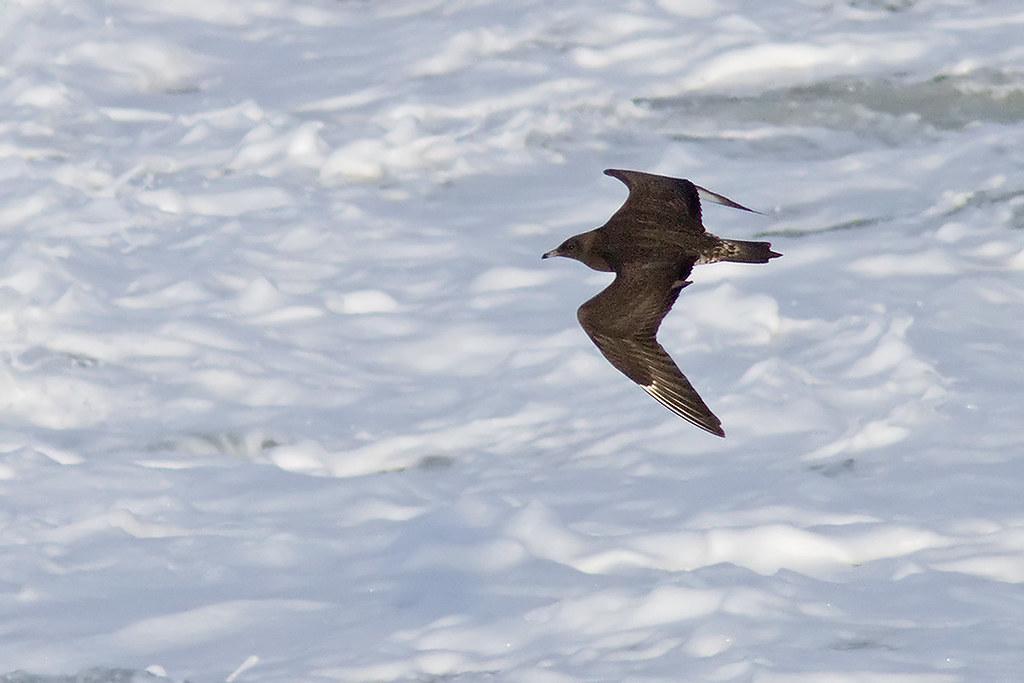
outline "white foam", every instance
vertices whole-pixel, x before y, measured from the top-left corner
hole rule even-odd
[[[179,90],[197,87],[197,82],[203,67],[200,59],[180,46],[154,37],[147,40],[106,41],[84,41],[58,57],[58,61],[67,64],[89,67],[107,75],[114,86],[128,86],[143,92]]]
[[[474,290],[482,292],[499,291],[538,286],[550,282],[554,275],[533,269],[528,269],[503,267],[490,269],[476,278],[473,284]]]
[[[399,309],[399,304],[391,295],[380,290],[370,289],[350,292],[337,296],[328,296],[325,301],[327,308],[335,312],[346,314],[357,314],[390,313]]]
[[[184,0],[170,4],[76,1],[3,5],[0,126],[0,599],[4,617],[0,671],[28,681],[64,678],[267,681],[464,680],[1003,681],[1019,672],[1024,616],[1014,592],[1024,578],[1020,507],[1023,316],[1022,186],[1013,150],[1024,149],[1019,14],[1017,3],[818,2],[800,4],[662,0],[624,5],[397,0],[385,3]],[[677,419],[609,364],[578,326],[573,311],[612,279],[564,259],[539,262],[540,253],[613,214],[626,190],[599,172],[611,166],[682,176],[767,212],[759,216],[706,205],[707,229],[731,239],[768,240],[785,256],[770,263],[698,266],[658,335],[729,433],[718,440]]]

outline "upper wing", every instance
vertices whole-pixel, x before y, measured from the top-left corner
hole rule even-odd
[[[652,223],[662,226],[670,226],[696,234],[704,233],[700,199],[704,199],[711,202],[747,211],[756,212],[724,196],[696,185],[688,180],[630,170],[607,169],[603,172],[622,181],[629,190],[629,197],[616,214],[626,214],[631,222]]]
[[[692,267],[691,262],[681,269],[675,264],[636,265],[621,270],[611,285],[581,306],[578,312],[580,324],[610,363],[674,413],[699,427],[719,436],[724,436],[720,421],[710,410],[665,350],[656,340],[656,334],[662,320],[677,298]]]

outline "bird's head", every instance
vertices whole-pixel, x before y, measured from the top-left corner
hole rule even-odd
[[[576,234],[547,253],[542,255],[541,258],[550,258],[554,256],[562,256],[579,261],[596,270],[603,270],[609,273],[612,269],[603,254],[604,250],[600,247],[605,243],[601,239],[600,229]]]
[[[543,254],[542,259],[561,256],[578,260],[582,260],[584,246],[580,236],[575,236],[566,240],[556,248]]]
[[[593,230],[569,238],[556,248],[542,255],[542,259],[558,256],[569,258],[579,261],[591,268],[600,271],[611,272],[613,269],[606,258],[602,247],[604,243],[598,230]]]

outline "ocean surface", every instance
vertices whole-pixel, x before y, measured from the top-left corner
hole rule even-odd
[[[1018,0],[808,0],[762,4],[730,0],[632,0],[621,3],[472,0],[177,0],[173,2],[7,0],[0,4],[0,675],[2,683],[201,683],[705,681],[772,683],[969,683],[1018,680],[1024,670],[1024,11]],[[600,226],[625,199],[625,187],[600,172],[612,166],[684,177],[763,212],[760,216],[706,204],[704,223],[722,237],[769,240],[785,256],[766,265],[699,266],[658,336],[722,422],[729,437],[717,440],[667,412],[603,360],[576,322],[576,307],[608,283],[611,275],[539,256],[572,234]]]

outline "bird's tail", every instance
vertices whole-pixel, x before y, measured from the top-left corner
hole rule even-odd
[[[722,249],[719,254],[720,260],[725,261],[745,263],[766,263],[771,259],[781,256],[782,254],[772,251],[770,242],[762,242],[722,239]]]

